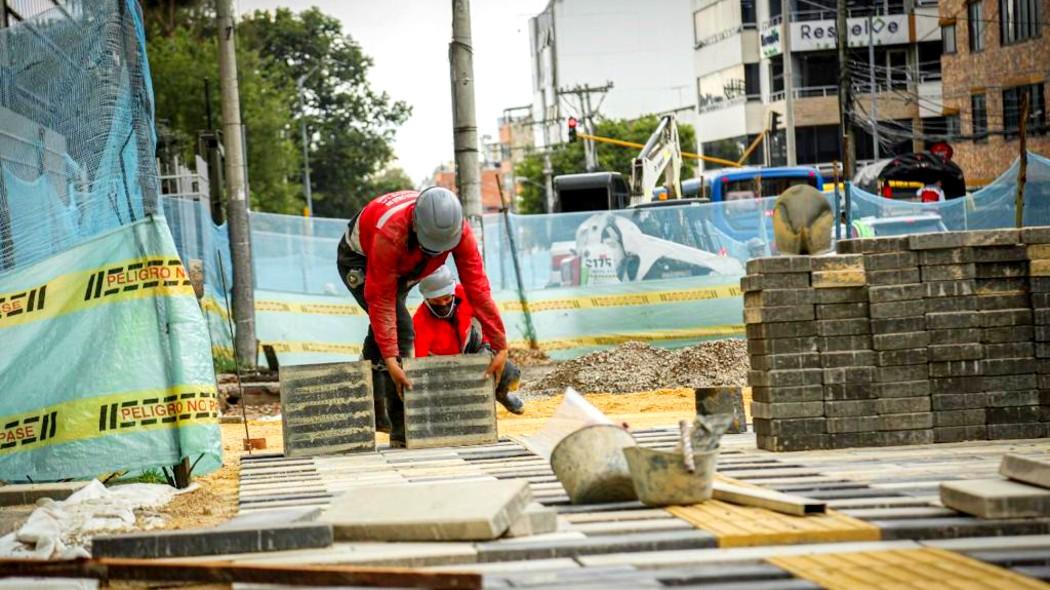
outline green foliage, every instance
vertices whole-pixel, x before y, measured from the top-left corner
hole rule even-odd
[[[519,201],[519,213],[541,213],[545,211],[545,180],[543,172],[543,155],[539,153],[529,154],[515,169],[515,174],[525,179]],[[633,120],[605,119],[596,122],[596,135],[644,144],[656,128],[660,118],[654,114]],[[553,175],[578,173],[586,171],[583,141],[553,145],[550,155]],[[626,178],[630,178],[631,162],[640,150],[599,143],[597,147],[599,170],[620,172]],[[686,152],[695,144],[695,132],[692,126],[679,123],[679,143]],[[683,160],[682,178],[691,178],[694,173],[694,164],[689,160]]]
[[[118,478],[121,483],[134,483],[157,484],[169,485],[169,480],[161,470],[156,468],[152,468],[142,472],[135,476]]]
[[[213,361],[214,369],[216,374],[230,374],[236,372],[237,366],[235,359],[231,350],[219,350],[213,349]]]
[[[407,105],[373,89],[368,85],[367,74],[373,62],[350,36],[344,34],[339,20],[312,8],[297,14],[282,8],[273,12],[257,11],[242,21],[239,27],[240,39],[266,57],[266,77],[286,81],[294,87],[294,82],[303,77],[305,112],[296,109],[296,117],[305,117],[308,128],[312,187],[317,216],[349,217],[369,200],[390,187],[394,190],[412,187],[405,175],[391,176],[384,168],[393,158],[392,142],[395,129],[409,117],[410,109]],[[301,141],[296,133],[294,142]]]
[[[393,157],[393,132],[408,116],[410,107],[370,88],[366,75],[373,62],[349,36],[343,34],[341,22],[313,8],[296,15],[287,9],[252,14],[238,23],[237,50],[241,116],[246,129],[249,189],[254,210],[299,214],[304,206],[299,118],[304,117],[310,132],[309,151],[316,215],[348,217],[361,205],[386,187],[409,188],[411,183],[384,170]],[[204,80],[210,80],[211,112],[215,129],[222,129],[216,35],[211,3],[198,0],[144,0],[142,4],[155,97],[158,133],[158,156],[165,160],[177,155],[190,162],[198,148],[198,133],[208,128]],[[295,80],[310,72],[305,82],[305,113],[300,112]]]

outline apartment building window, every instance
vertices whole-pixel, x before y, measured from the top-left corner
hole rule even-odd
[[[967,19],[969,38],[969,48],[971,52],[978,52],[984,49],[984,41],[983,37],[984,27],[983,1],[979,0],[971,1],[967,6]]]
[[[1039,9],[1040,0],[1000,0],[1000,14],[1001,44],[1006,45],[1015,43],[1040,36]]]
[[[771,93],[784,92],[783,60],[783,55],[779,56],[775,56],[769,60],[770,66],[770,71]]]
[[[741,12],[742,6],[732,1],[720,0],[708,4],[693,13],[694,21],[694,47],[698,48],[716,43],[740,32],[744,26],[741,19]],[[754,23],[752,18],[751,29]]]
[[[943,47],[944,54],[953,54],[957,52],[955,24],[951,23],[943,26],[941,28]]]
[[[977,142],[986,140],[988,131],[986,94],[977,94],[971,96],[971,114],[972,132],[973,140]]]
[[[749,93],[747,86],[747,75],[745,65],[741,64],[698,78],[698,103],[702,109],[716,108],[721,103],[746,97]]]
[[[781,0],[769,0],[768,5],[768,9],[769,19],[771,20],[781,16]]]
[[[741,16],[741,20],[744,28],[755,28],[757,19],[756,10],[756,0],[740,0]]]
[[[1019,131],[1024,96],[1027,95],[1029,103],[1029,113],[1026,132],[1030,134],[1044,134],[1046,130],[1046,107],[1043,83],[1033,84],[1004,89],[1002,93],[1003,105],[1003,126],[1004,134],[1008,137],[1016,136]]]

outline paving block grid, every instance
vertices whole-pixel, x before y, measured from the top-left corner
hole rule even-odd
[[[282,427],[285,453],[288,457],[355,452],[369,452],[375,449],[375,418],[373,402],[371,363],[365,362],[348,362],[281,367],[280,373],[280,388]]]
[[[1049,227],[1020,230],[987,230],[839,241],[835,255],[761,258],[749,262],[744,280],[746,333],[752,364],[748,379],[755,391],[753,409],[758,446],[773,452],[1044,437],[1050,435],[1050,246],[1044,241]]]
[[[743,588],[800,588],[837,587],[777,559],[803,555],[826,555],[830,565],[821,571],[852,577],[858,572],[849,566],[869,553],[936,547],[982,570],[972,587],[1017,587],[1050,579],[1050,517],[980,519],[940,505],[939,483],[967,478],[996,478],[1002,456],[1009,451],[1031,460],[1050,453],[1050,439],[989,441],[939,445],[860,448],[779,454],[755,448],[756,433],[723,436],[718,464],[719,476],[737,482],[826,501],[830,513],[822,518],[773,516],[766,511],[713,502],[685,508],[685,517],[673,513],[678,510],[647,507],[635,502],[572,506],[546,460],[534,455],[513,439],[480,446],[412,450],[380,448],[377,453],[305,458],[258,455],[242,459],[240,506],[242,515],[262,518],[286,505],[326,508],[345,491],[384,483],[418,487],[422,496],[433,482],[488,482],[506,480],[526,482],[534,503],[556,514],[556,532],[482,542],[402,542],[338,541],[328,548],[215,556],[238,563],[304,563],[374,565],[474,571],[483,574],[486,587],[584,587],[625,588],[703,585]],[[670,427],[632,432],[642,447],[669,450],[677,444],[677,428]],[[896,568],[903,587],[932,587],[922,576],[908,568]],[[715,517],[699,518],[703,510],[715,510]],[[951,560],[934,556],[934,564]]]

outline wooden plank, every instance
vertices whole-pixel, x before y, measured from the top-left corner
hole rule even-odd
[[[230,584],[235,583],[279,584],[295,586],[348,586],[410,588],[482,589],[482,577],[473,573],[427,572],[398,568],[369,568],[346,566],[311,566],[247,565],[218,562],[172,563],[140,559],[92,559],[58,560],[0,559],[0,577],[36,577],[87,578],[105,581],[114,580],[126,580]]]
[[[826,512],[826,503],[801,496],[761,488],[742,485],[719,478],[713,483],[713,498],[739,505],[763,508],[781,513],[801,516]]]

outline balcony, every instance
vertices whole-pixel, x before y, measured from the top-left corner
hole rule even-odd
[[[793,98],[798,99],[804,98],[838,96],[838,86],[814,86],[812,87],[793,88]],[[781,90],[770,94],[770,102],[778,102],[786,99],[786,90]]]

